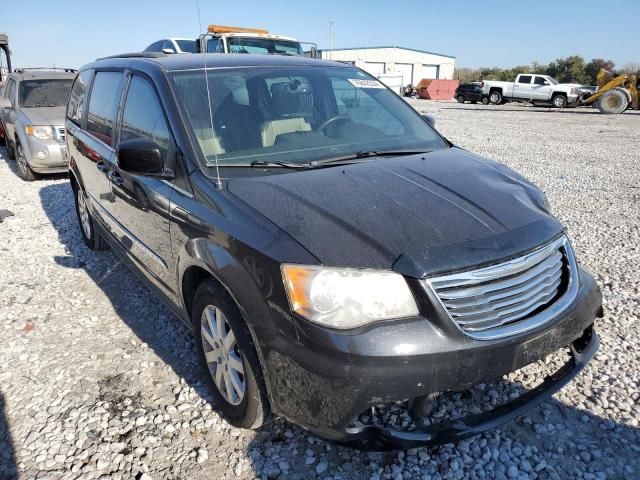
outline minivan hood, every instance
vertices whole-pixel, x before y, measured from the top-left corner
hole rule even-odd
[[[59,107],[41,107],[21,108],[22,113],[32,125],[39,125],[62,126],[65,124],[65,106],[61,106]]]
[[[360,268],[395,269],[406,275],[418,278],[439,272],[462,269],[516,255],[541,244],[562,232],[563,225],[548,212],[543,193],[507,167],[457,148],[452,148],[423,155],[377,159],[357,164],[260,177],[232,179],[228,181],[228,190],[277,225],[308,250],[324,265]]]

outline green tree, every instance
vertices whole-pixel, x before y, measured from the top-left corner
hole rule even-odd
[[[589,79],[585,72],[585,65],[583,57],[576,55],[565,58],[559,58],[549,64],[546,71],[547,74],[555,78],[562,83],[578,83],[583,84],[588,83]]]
[[[597,85],[597,77],[598,71],[602,68],[608,71],[612,71],[615,69],[615,65],[613,61],[609,60],[605,60],[601,58],[593,58],[590,62],[586,64],[584,69],[590,85]]]

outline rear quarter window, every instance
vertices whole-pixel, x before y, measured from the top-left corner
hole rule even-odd
[[[85,70],[78,74],[73,84],[67,108],[67,118],[77,125],[81,126],[84,113],[86,109],[86,101],[88,97],[88,93],[93,72],[92,70]]]

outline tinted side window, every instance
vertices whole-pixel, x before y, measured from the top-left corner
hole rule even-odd
[[[168,49],[170,49],[176,52],[176,49],[173,43],[169,40],[165,40],[162,45],[161,50]]]
[[[121,72],[97,72],[95,78],[90,97],[88,114],[87,119],[87,130],[106,144],[112,145],[113,135],[113,129],[117,107],[119,103],[122,80],[123,76]]]
[[[78,74],[73,84],[67,108],[67,116],[70,120],[78,125],[80,125],[84,114],[88,92],[93,71],[91,70],[86,70]]]
[[[546,80],[542,77],[536,76],[534,80],[534,83],[537,85],[545,85]]]
[[[518,83],[523,84],[530,84],[532,76],[528,75],[521,75],[518,80]]]
[[[160,52],[162,47],[162,41],[158,41],[147,47],[145,51],[150,52]]]
[[[145,138],[154,141],[160,148],[164,159],[166,159],[169,146],[169,131],[162,108],[154,89],[148,81],[138,76],[133,76],[130,83],[124,109],[121,126],[120,141],[138,138]]]

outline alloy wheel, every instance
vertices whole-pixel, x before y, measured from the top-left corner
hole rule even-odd
[[[81,227],[87,239],[91,239],[91,227],[90,218],[86,201],[86,197],[82,189],[79,187],[77,193],[78,209]]]
[[[203,311],[201,319],[201,332],[202,344],[208,368],[218,390],[225,400],[232,405],[238,405],[244,400],[246,385],[242,356],[234,334],[223,312],[218,308],[209,304]]]

